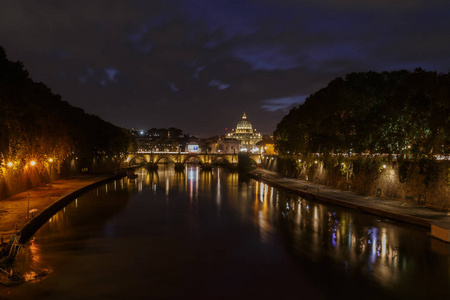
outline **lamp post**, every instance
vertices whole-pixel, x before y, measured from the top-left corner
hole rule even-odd
[[[29,215],[30,201],[30,195],[28,191],[27,196],[27,201],[28,199],[27,203],[28,201],[27,210],[27,219],[29,219]]]

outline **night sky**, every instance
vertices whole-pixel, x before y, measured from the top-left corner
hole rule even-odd
[[[234,128],[245,110],[254,128],[263,133],[271,133],[290,107],[302,103],[307,96],[325,86],[333,79],[351,72],[413,70],[418,67],[444,73],[450,72],[450,1],[380,0],[376,1],[350,0],[337,1],[329,0],[170,0],[46,1],[0,0],[0,45],[4,47],[10,60],[23,62],[34,81],[42,81],[69,103],[121,127],[143,129],[177,127],[190,134],[202,137],[224,134],[226,129]]]

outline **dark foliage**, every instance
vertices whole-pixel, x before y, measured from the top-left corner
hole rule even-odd
[[[401,154],[409,158],[431,157],[435,155],[450,153],[450,74],[438,74],[417,69],[413,72],[402,71],[377,73],[373,72],[348,74],[345,79],[338,78],[330,82],[328,86],[309,96],[303,104],[294,108],[282,119],[274,133],[277,150],[281,153],[370,153]]]
[[[127,131],[103,120],[96,116],[85,113],[82,109],[74,107],[62,100],[60,95],[55,95],[45,84],[34,82],[29,76],[22,63],[9,61],[6,56],[4,49],[0,47],[0,110],[1,114],[0,125],[0,163],[3,168],[9,162],[14,162],[13,168],[19,169],[32,159],[38,162],[46,162],[51,158],[60,166],[67,158],[76,157],[83,161],[89,162],[97,155],[125,155],[132,141]]]

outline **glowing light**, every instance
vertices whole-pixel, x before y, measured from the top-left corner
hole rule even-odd
[[[12,167],[13,165],[13,163],[12,162],[8,162],[7,166],[8,164],[8,167]]]
[[[387,168],[386,167],[385,163],[383,166],[383,169]]]
[[[313,163],[317,164],[319,162],[317,160]]]
[[[53,162],[53,159],[51,158],[50,157],[48,161],[50,162]]]
[[[31,167],[32,166],[35,166],[36,164],[36,162],[34,160],[30,162]]]

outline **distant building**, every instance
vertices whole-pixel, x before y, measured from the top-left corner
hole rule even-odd
[[[157,144],[155,141],[148,137],[135,137],[136,143],[137,141],[137,146],[138,152],[148,152],[154,150],[156,147],[157,149]]]
[[[175,152],[184,151],[184,150],[189,139],[189,135],[183,134],[182,130],[173,127],[168,129],[163,128],[157,129],[158,128],[153,128],[145,131],[145,130],[130,129],[130,133],[135,139],[137,143],[137,152],[157,152],[161,151],[168,152]]]
[[[235,139],[222,139],[218,141],[217,153],[223,153],[232,154],[237,153],[240,151],[240,147],[241,143],[239,140]]]
[[[244,113],[241,120],[237,124],[236,129],[233,129],[231,133],[227,133],[226,139],[234,139],[240,141],[240,151],[249,151],[253,152],[258,151],[257,143],[262,140],[261,134],[256,131],[257,130],[253,128],[244,111]]]

